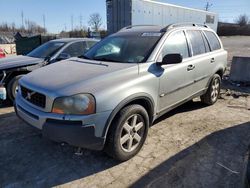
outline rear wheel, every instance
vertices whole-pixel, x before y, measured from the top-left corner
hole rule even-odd
[[[201,96],[201,101],[206,104],[208,105],[212,105],[217,102],[218,98],[220,94],[221,82],[221,77],[217,74],[215,74],[212,79],[208,89],[206,93],[205,94]]]
[[[120,111],[118,115],[112,124],[108,135],[105,149],[106,153],[117,160],[121,161],[125,161],[133,157],[139,152],[143,145],[146,139],[148,131],[149,123],[149,118],[146,110],[142,106],[138,105],[132,105],[126,107]]]
[[[8,83],[7,88],[7,94],[9,99],[13,102],[14,102],[16,95],[18,91],[18,83],[19,79],[24,75],[17,75],[19,76],[15,76],[14,78],[10,79],[12,80]]]

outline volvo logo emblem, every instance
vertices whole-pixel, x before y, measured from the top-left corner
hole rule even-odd
[[[27,93],[26,100],[31,100],[31,97],[36,93],[34,92],[30,93]]]

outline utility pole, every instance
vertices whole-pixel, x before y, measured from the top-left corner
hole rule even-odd
[[[22,25],[22,30],[24,27],[24,18],[23,9],[21,12]]]
[[[82,19],[83,19],[82,15],[80,15],[80,31],[82,28]]]
[[[44,31],[44,35],[46,33],[46,29],[45,20],[45,15],[43,13],[43,21]]]
[[[74,26],[74,22],[73,24],[74,21],[73,19],[74,19],[73,15],[71,15],[71,31],[73,31]]]
[[[205,6],[205,10],[207,11],[211,10],[209,9],[214,5],[211,3],[207,2]]]

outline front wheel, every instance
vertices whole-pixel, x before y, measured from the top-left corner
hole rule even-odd
[[[143,145],[146,139],[148,131],[149,123],[149,118],[146,110],[142,106],[138,105],[130,105],[121,110],[112,124],[108,135],[105,150],[107,154],[119,161],[124,161],[128,160],[134,156],[139,152]]]
[[[18,91],[18,83],[19,79],[24,75],[19,75],[17,76],[16,76],[13,78],[12,79],[8,84],[7,87],[7,94],[9,99],[13,102],[14,102],[16,95]]]
[[[208,105],[212,105],[217,102],[218,99],[220,94],[221,82],[221,77],[217,74],[215,74],[212,79],[210,83],[209,87],[207,91],[204,95],[201,96],[201,101],[206,104]]]

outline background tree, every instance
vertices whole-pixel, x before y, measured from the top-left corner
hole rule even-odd
[[[93,29],[92,30],[97,32],[98,30],[99,32],[101,25],[102,27],[102,19],[99,13],[94,13],[90,15],[89,22],[88,21],[89,26]]]
[[[211,3],[207,2],[205,6],[205,10],[207,11],[211,10],[209,9],[214,5]]]
[[[241,26],[245,26],[249,23],[249,19],[247,15],[241,15],[236,19],[236,23],[240,25]]]

